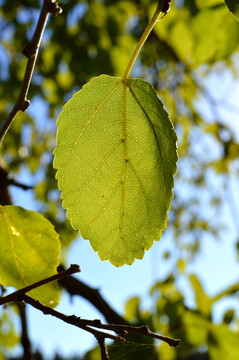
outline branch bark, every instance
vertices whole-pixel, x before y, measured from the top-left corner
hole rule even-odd
[[[105,339],[100,337],[101,338],[96,339],[98,340],[98,343],[101,349],[101,359],[104,360],[110,360],[107,349],[105,342]]]
[[[106,352],[103,345],[103,341],[107,338],[123,343],[128,341],[121,337],[130,333],[139,334],[147,336],[166,342],[170,346],[177,347],[180,343],[180,339],[174,339],[157,334],[158,333],[151,332],[147,326],[135,326],[115,324],[102,324],[100,320],[92,320],[82,319],[74,315],[69,316],[59,312],[42,304],[38,301],[24,294],[19,300],[22,300],[27,303],[31,305],[45,314],[50,315],[59,319],[69,324],[73,325],[94,335],[98,342],[100,338],[101,346],[101,352]],[[103,330],[108,330],[113,331],[116,335],[102,331]],[[103,355],[106,356],[107,352]],[[107,357],[104,358],[107,359]]]
[[[19,311],[21,322],[21,342],[24,354],[24,360],[33,360],[31,348],[31,343],[29,338],[28,329],[27,319],[26,312],[26,304],[22,302],[17,304]]]
[[[9,115],[0,131],[0,146],[16,115],[20,111],[25,112],[29,106],[30,102],[27,98],[28,93],[36,61],[41,41],[45,28],[48,19],[49,13],[52,13],[55,17],[63,11],[54,0],[44,0],[42,6],[39,17],[37,25],[31,41],[23,50],[23,54],[27,56],[28,60],[22,85],[18,98]]]

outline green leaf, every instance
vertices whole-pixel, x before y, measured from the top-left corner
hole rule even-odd
[[[239,348],[239,333],[231,330],[227,325],[223,324],[211,326],[211,330],[208,337],[208,350],[209,356],[211,360],[222,360],[227,359],[234,360],[238,360]]]
[[[19,289],[57,273],[56,268],[59,263],[60,243],[58,234],[56,233],[52,224],[45,218],[41,215],[33,211],[29,211],[17,206],[0,206],[0,227],[1,231],[0,244],[1,251],[0,254],[0,283],[5,286],[12,286]],[[56,282],[39,287],[28,294],[39,300],[43,303],[51,307],[56,306],[59,300],[60,294]]]
[[[211,312],[211,308],[212,300],[208,297],[203,288],[197,276],[192,274],[189,278],[192,286],[194,290],[196,303],[197,304],[197,308],[200,312],[202,314],[206,316],[207,317],[209,317]]]
[[[139,317],[140,312],[139,310],[140,302],[140,298],[138,297],[133,297],[126,302],[125,307],[125,315],[126,319],[130,322],[136,321]]]
[[[6,311],[0,313],[0,348],[2,351],[2,347],[10,348],[13,347],[19,343],[19,337],[16,333],[16,330],[14,324],[10,315],[14,315],[9,312],[7,314]],[[0,358],[1,360],[1,355]]]
[[[229,9],[232,13],[236,20],[239,21],[239,1],[237,0],[225,0],[225,2],[227,5]]]
[[[236,294],[238,291],[239,293],[239,284],[237,283],[232,285],[226,289],[222,291],[213,298],[212,301],[215,302],[223,298],[224,297],[230,296]]]
[[[162,231],[166,229],[167,212],[173,195],[172,190],[177,158],[176,145],[177,136],[160,100],[150,84],[140,79],[131,79],[126,82],[119,78],[103,75],[93,79],[78,92],[73,97],[65,106],[57,121],[58,130],[54,164],[57,170],[58,187],[62,190],[63,208],[67,209],[67,215],[74,229],[79,229],[83,238],[89,239],[92,246],[102,260],[109,260],[115,267],[133,263],[135,258],[140,259],[144,257],[144,250],[148,250],[153,244],[154,240],[160,240]]]
[[[181,339],[182,349],[180,346],[180,350],[188,350],[189,348],[193,348],[205,345],[207,342],[208,330],[210,327],[210,321],[209,321],[199,314],[193,311],[185,310],[182,315],[182,320],[183,324],[175,332],[177,337]]]
[[[194,45],[193,56],[197,65],[207,62],[212,62],[227,58],[234,51],[238,44],[238,25],[232,17],[228,16],[226,7],[222,6],[214,9],[206,9],[198,13],[195,17],[192,23],[192,31],[194,39]]]

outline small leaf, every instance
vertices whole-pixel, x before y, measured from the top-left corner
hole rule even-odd
[[[227,324],[229,324],[234,320],[235,316],[235,310],[233,309],[228,309],[224,314],[223,318],[223,322]]]
[[[62,190],[63,208],[67,209],[67,215],[74,229],[79,229],[83,238],[89,239],[92,246],[102,260],[109,260],[114,266],[121,266],[125,264],[132,264],[135,258],[142,259],[144,255],[144,250],[148,250],[153,244],[154,240],[159,240],[162,232],[166,227],[167,214],[172,196],[173,176],[176,171],[176,163],[177,159],[176,144],[177,137],[172,124],[157,95],[151,85],[141,79],[131,79],[126,82],[119,78],[103,75],[93,79],[78,92],[73,97],[65,106],[57,121],[58,130],[54,164],[57,170],[58,187]]]
[[[239,349],[238,332],[232,330],[228,325],[224,324],[218,324],[220,325],[215,325],[211,327],[208,338],[208,348],[209,358],[212,360],[222,360],[227,359],[234,360],[238,360]]]
[[[133,297],[126,302],[125,307],[125,315],[126,319],[130,322],[135,322],[139,317],[140,313],[139,309],[140,303],[140,298],[138,297]]]
[[[239,1],[237,0],[225,0],[225,2],[227,5],[229,9],[232,13],[236,20],[239,21]]]
[[[189,278],[195,294],[195,298],[197,306],[197,308],[200,312],[202,314],[206,316],[208,318],[211,312],[211,307],[212,301],[205,293],[201,283],[196,275],[191,274]]]
[[[190,347],[194,349],[197,347],[205,345],[207,342],[208,329],[209,329],[211,325],[210,321],[203,316],[196,312],[185,309],[182,315],[182,324],[176,332],[177,335],[181,340],[182,347],[185,351],[185,347],[188,351]]]
[[[2,351],[2,347],[10,348],[16,346],[19,342],[19,336],[16,334],[16,330],[11,316],[12,314],[8,312],[7,314],[6,311],[1,313],[0,322],[0,342],[1,346],[0,348]],[[0,358],[1,360],[1,355]]]
[[[52,224],[45,218],[41,215],[33,211],[29,211],[17,206],[0,206],[0,227],[1,231],[0,244],[1,251],[0,254],[0,283],[5,286],[12,286],[19,289],[57,273],[56,268],[59,263],[60,243],[58,234],[56,233]],[[46,305],[53,307],[56,306],[59,300],[59,290],[56,283],[50,283],[29,292],[29,295],[39,300]]]

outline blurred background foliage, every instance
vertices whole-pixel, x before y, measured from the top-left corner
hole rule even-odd
[[[223,79],[225,74],[236,83],[239,75],[239,24],[230,13],[223,0],[173,0],[169,14],[154,29],[143,49],[131,75],[150,81],[163,101],[178,134],[179,138],[178,146],[179,160],[173,200],[166,233],[175,251],[166,251],[163,255],[164,261],[171,261],[172,265],[166,278],[153,285],[149,295],[151,306],[146,310],[141,307],[141,298],[130,299],[126,305],[125,318],[135,324],[147,324],[155,331],[181,339],[182,343],[178,349],[169,348],[165,343],[153,347],[153,341],[146,342],[145,338],[136,346],[129,344],[124,347],[114,343],[109,350],[111,358],[177,360],[186,359],[239,360],[238,316],[234,308],[228,308],[221,318],[221,323],[214,323],[212,309],[220,299],[233,296],[238,298],[239,284],[232,285],[214,297],[207,296],[197,276],[189,273],[188,267],[201,253],[202,243],[205,238],[209,241],[218,241],[218,246],[230,236],[237,254],[239,249],[238,233],[239,229],[237,201],[232,185],[238,177],[239,133],[235,118],[239,111],[239,107],[230,103],[229,96],[233,90],[222,86],[221,97],[206,85],[216,77]],[[27,172],[30,183],[35,209],[45,215],[55,226],[60,235],[63,248],[62,262],[66,261],[68,249],[77,235],[71,228],[61,207],[60,196],[55,178],[55,171],[52,167],[52,152],[55,145],[56,119],[64,103],[92,77],[103,73],[122,76],[130,56],[153,11],[157,2],[149,0],[90,0],[86,1],[62,0],[63,14],[49,20],[43,39],[29,93],[31,105],[27,113],[19,113],[3,143],[1,157],[1,166],[17,181]],[[32,37],[42,1],[32,0],[0,0],[0,126],[5,120],[19,93],[27,60],[20,52]],[[13,329],[12,313],[4,312],[0,320],[0,359],[4,357],[5,348],[14,346],[19,340]],[[177,287],[177,278],[180,274],[188,280],[194,293],[195,308],[187,308],[183,295]],[[224,216],[225,201],[230,210],[234,231],[228,232],[228,217]],[[85,355],[85,359],[92,360],[101,358],[97,347]],[[222,110],[228,109],[227,116]]]

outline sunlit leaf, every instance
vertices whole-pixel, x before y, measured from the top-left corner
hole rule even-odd
[[[60,243],[58,235],[55,231],[52,224],[45,218],[41,215],[33,211],[29,211],[17,206],[0,206],[0,227],[1,231],[0,244],[1,251],[0,254],[0,283],[5,286],[12,286],[18,289],[22,288],[35,282],[50,276],[56,273],[56,268],[59,263]],[[59,291],[56,283],[50,283],[29,292],[29,294],[47,305],[52,307],[56,305],[59,299]]]
[[[193,20],[192,25],[192,30],[194,38],[194,53],[193,55],[197,64],[200,64],[204,62],[211,62],[222,59],[228,57],[238,44],[238,25],[233,18],[227,15],[226,6],[222,6],[214,9],[205,9],[204,11],[200,11],[197,15]],[[233,34],[234,36],[228,37],[229,34]]]
[[[109,260],[114,265],[132,264],[135,258],[140,259],[144,257],[144,250],[148,250],[153,244],[154,240],[159,240],[163,231],[166,227],[167,214],[173,194],[172,190],[177,158],[176,145],[177,137],[169,118],[151,85],[141,79],[131,79],[124,82],[119,78],[103,75],[93,79],[66,104],[57,122],[58,127],[57,146],[55,152],[54,167],[58,169],[57,176],[59,189],[62,190],[63,208],[67,209],[67,215],[74,229],[79,229],[83,238],[89,239],[92,246],[102,260]]]
[[[197,313],[192,311],[188,311],[186,310],[182,316],[183,324],[177,333],[177,331],[176,330],[177,335],[181,340],[181,344],[179,345],[182,345],[181,350],[186,349],[190,346],[191,347],[195,347],[205,345],[207,342],[207,338],[208,330],[210,326],[210,322],[204,318],[204,317]]]
[[[0,313],[0,349],[3,345],[3,347],[12,347],[16,345],[19,341],[19,337],[16,333],[14,324],[10,316],[8,315],[13,315],[8,312],[8,313],[5,311]],[[1,355],[0,358],[1,360]]]
[[[208,349],[209,355],[211,360],[222,360],[227,359],[234,360],[238,360],[239,348],[239,333],[231,330],[228,326],[223,324],[224,325],[216,325],[212,326],[209,335],[208,340],[209,344]]]
[[[129,299],[125,305],[125,316],[128,321],[135,321],[139,316],[139,312],[140,298],[138,297],[134,297],[130,299]]]
[[[197,307],[200,312],[207,317],[210,315],[211,309],[211,305],[212,301],[207,295],[204,291],[202,286],[197,276],[192,274],[191,276],[190,274],[190,281],[194,291]]]

